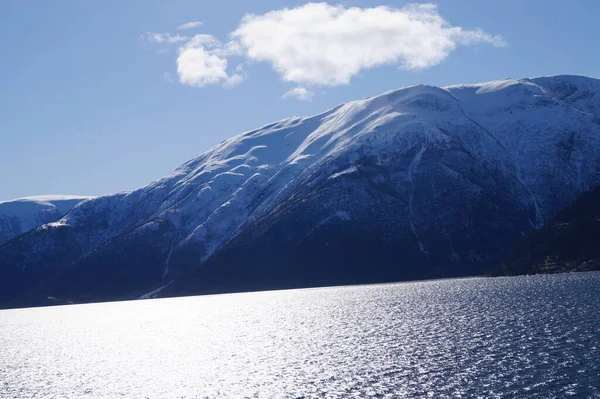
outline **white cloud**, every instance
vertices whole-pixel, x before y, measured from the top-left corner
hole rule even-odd
[[[212,35],[202,34],[187,36],[148,32],[146,36],[149,41],[160,44],[179,44],[177,67],[180,83],[197,87],[217,84],[230,88],[242,82],[246,77],[243,67],[233,72],[228,72],[228,60],[232,57],[242,57],[251,62],[266,62],[287,82],[297,83],[297,87],[284,94],[282,98],[296,98],[302,100],[310,100],[314,94],[309,88],[316,86],[332,86],[348,84],[353,77],[366,70],[383,65],[394,65],[406,69],[423,69],[437,65],[445,59],[459,46],[486,44],[498,47],[507,46],[506,41],[500,36],[495,36],[478,29],[467,29],[452,25],[441,17],[436,6],[432,4],[416,4],[399,8],[383,6],[368,8],[336,6],[325,3],[310,3],[297,7],[271,11],[261,15],[248,14],[243,17],[237,29],[229,34],[229,41],[224,44]],[[181,25],[177,29],[190,29],[201,25],[198,20]]]
[[[347,84],[353,76],[364,70],[383,65],[395,64],[407,69],[423,69],[439,64],[459,45],[470,45],[480,43],[487,43],[497,46],[507,45],[500,36],[492,36],[480,30],[466,30],[460,27],[453,27],[439,15],[436,6],[431,4],[411,5],[401,8],[383,7],[368,8],[333,6],[326,3],[309,3],[295,8],[272,11],[262,15],[247,14],[242,20],[238,28],[232,33],[232,37],[240,42],[250,60],[268,62],[287,81],[302,84],[327,85],[331,86]]]
[[[186,44],[179,49],[179,54],[177,60],[177,69],[180,82],[187,85],[198,87],[215,84],[221,84],[225,87],[230,88],[240,83],[244,77],[240,72],[230,76],[227,71],[228,62],[226,56],[222,53],[229,54],[227,51],[227,46],[222,46],[220,42],[213,36],[204,34],[199,34],[190,39]]]
[[[202,46],[189,48],[183,47],[180,51],[177,60],[177,69],[181,83],[193,86],[200,87],[212,84],[218,84],[227,79],[228,76],[226,71],[227,65],[227,60],[218,56],[206,51]]]
[[[283,99],[294,98],[298,100],[305,101],[309,101],[313,98],[314,93],[310,91],[303,87],[296,87],[284,93],[282,97]]]
[[[180,25],[175,29],[180,30],[184,30],[193,29],[203,25],[203,22],[199,21],[192,21]]]
[[[183,42],[187,41],[191,38],[187,36],[176,35],[172,35],[168,33],[160,33],[146,32],[146,38],[151,42],[161,44],[170,44]]]

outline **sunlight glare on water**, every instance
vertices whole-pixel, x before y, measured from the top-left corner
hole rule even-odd
[[[486,279],[482,278],[208,296],[0,311],[0,398],[384,398],[447,397],[600,397],[600,273]]]

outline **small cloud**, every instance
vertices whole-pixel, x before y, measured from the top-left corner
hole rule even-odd
[[[186,46],[180,48],[177,60],[177,70],[179,75],[179,79],[182,84],[198,87],[202,87],[213,84],[220,84],[228,79],[227,68],[227,60],[212,53],[202,46],[194,46],[190,47]]]
[[[303,87],[297,87],[290,90],[283,94],[282,99],[294,98],[301,101],[310,101],[314,95],[314,93],[310,91]]]
[[[177,69],[180,83],[196,87],[202,87],[214,84],[220,84],[225,88],[231,88],[241,83],[244,79],[243,70],[236,69],[236,73],[230,76],[227,71],[228,63],[227,57],[233,53],[232,47],[228,44],[224,46],[214,36],[205,34],[198,34],[193,37],[184,45],[179,50],[179,55],[177,59]]]
[[[191,38],[187,36],[176,35],[172,35],[168,33],[162,33],[146,32],[146,39],[153,43],[164,44],[170,44],[183,42],[187,41]]]
[[[180,25],[175,29],[180,30],[184,30],[193,29],[203,25],[203,22],[199,21],[192,21]]]
[[[236,42],[229,42],[224,45],[212,35],[206,34],[198,34],[191,36],[172,35],[168,33],[161,33],[147,32],[143,37],[154,44],[167,44],[182,43],[178,49],[177,70],[179,81],[183,84],[196,87],[203,87],[209,85],[220,84],[225,88],[231,88],[241,83],[245,79],[245,74],[240,64],[232,75],[227,72],[228,63],[228,57],[239,54],[242,50]],[[164,73],[163,77],[165,81],[170,82],[174,81],[170,73]],[[164,47],[160,52],[169,52]]]
[[[236,86],[241,83],[244,79],[244,76],[240,74],[235,74],[231,76],[230,76],[224,81],[223,86],[225,88],[232,88]]]

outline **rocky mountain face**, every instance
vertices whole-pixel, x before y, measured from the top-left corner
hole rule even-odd
[[[445,87],[417,86],[392,91],[373,98],[346,103],[317,116],[289,118],[229,139],[148,186],[132,192],[105,196],[81,203],[61,219],[34,230],[0,247],[0,301],[10,306],[45,303],[48,297],[79,301],[246,290],[385,281],[480,274],[503,258],[517,239],[530,230],[540,227],[579,194],[600,185],[600,80],[575,76],[557,76]]]
[[[492,275],[511,275],[600,270],[600,186],[582,194],[574,201],[561,211],[540,229],[531,231],[518,241],[507,260],[499,267],[493,270]]]
[[[84,200],[93,198],[94,197],[78,196],[50,195],[46,196],[27,197],[9,201],[0,202],[0,245],[15,237],[16,237],[44,224],[57,221],[76,205]]]

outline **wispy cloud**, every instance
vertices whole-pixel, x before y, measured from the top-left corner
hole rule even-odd
[[[148,40],[157,43],[180,43],[177,62],[180,83],[198,87],[214,84],[230,87],[241,82],[246,75],[235,72],[228,72],[228,60],[232,57],[242,57],[251,62],[263,62],[271,66],[284,81],[300,85],[284,94],[284,98],[296,98],[309,101],[313,94],[310,87],[346,85],[356,75],[372,68],[384,65],[395,65],[402,69],[413,70],[424,69],[437,65],[447,58],[458,46],[468,46],[480,44],[502,47],[508,45],[502,36],[489,34],[481,29],[468,29],[458,26],[453,26],[440,15],[436,6],[432,4],[414,4],[399,8],[383,6],[367,8],[332,5],[325,3],[310,3],[294,8],[286,8],[261,14],[248,14],[244,16],[235,30],[229,34],[230,41],[223,43],[211,35],[206,34],[190,36],[171,35],[166,33],[147,33]],[[179,25],[178,29],[186,29],[196,22]]]
[[[283,99],[294,98],[301,101],[310,101],[314,95],[314,93],[310,91],[303,87],[296,87],[284,93],[282,97]]]
[[[180,30],[184,30],[193,29],[201,26],[202,24],[203,26],[203,22],[199,21],[192,21],[180,25],[175,29]]]
[[[163,44],[164,43],[168,44],[181,43],[190,40],[190,37],[186,36],[176,35],[172,35],[168,33],[161,33],[147,32],[145,35],[147,40],[153,43]]]
[[[236,74],[229,76],[223,83],[223,87],[226,88],[232,88],[236,86],[241,83],[244,79],[244,76],[240,74]]]

